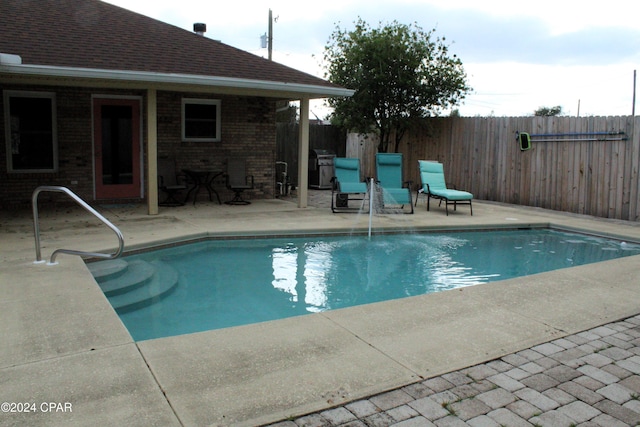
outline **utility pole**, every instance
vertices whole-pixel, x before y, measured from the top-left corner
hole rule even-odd
[[[269,9],[269,13],[268,20],[269,18],[268,27],[268,58],[271,62],[272,58],[273,35],[273,26],[272,11],[273,10]]]

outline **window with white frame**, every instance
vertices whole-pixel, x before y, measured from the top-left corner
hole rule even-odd
[[[7,156],[7,167],[9,172],[53,172],[58,170],[55,93],[45,92],[4,91],[5,133]]]
[[[221,140],[221,101],[209,99],[196,99],[182,98],[182,141],[216,142]]]

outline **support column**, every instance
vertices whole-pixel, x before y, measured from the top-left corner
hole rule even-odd
[[[300,100],[300,115],[299,136],[298,159],[298,187],[297,191],[298,195],[298,208],[306,208],[308,205],[308,173],[309,151],[309,109],[310,107],[309,98],[304,98]]]
[[[157,155],[157,93],[156,89],[147,89],[147,113],[146,117],[147,127],[147,180],[148,192],[147,190],[148,210],[148,215],[156,215],[159,213],[158,202]]]

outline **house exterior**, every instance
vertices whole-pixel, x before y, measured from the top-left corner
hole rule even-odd
[[[301,107],[299,159],[299,207],[306,207],[309,99],[350,95],[354,92],[313,76],[259,57],[208,38],[98,0],[1,0],[0,5],[0,172],[0,210],[28,204],[34,189],[40,185],[66,186],[86,200],[96,202],[134,201],[147,203],[150,215],[158,212],[157,158],[174,159],[177,169],[224,171],[229,157],[244,157],[256,183],[251,197],[266,198],[275,197],[276,101],[299,100]],[[216,186],[224,198],[224,185]]]

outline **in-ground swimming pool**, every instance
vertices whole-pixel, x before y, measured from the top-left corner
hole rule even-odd
[[[446,234],[426,233],[375,235],[369,240],[364,236],[331,236],[307,238],[216,240],[188,244],[125,257],[129,265],[151,265],[145,275],[154,274],[173,283],[165,287],[162,296],[126,304],[127,292],[106,293],[135,340],[143,340],[260,322],[304,314],[424,294],[511,278],[632,255],[640,254],[640,245],[595,237],[544,229],[529,230],[456,232]],[[144,291],[150,279],[137,286],[137,292]]]

